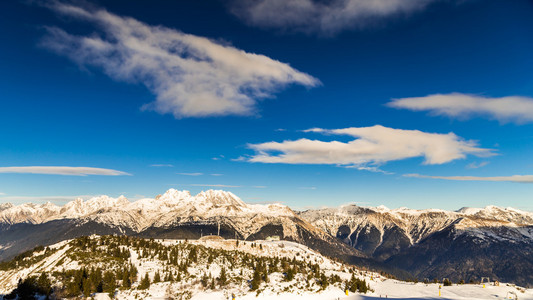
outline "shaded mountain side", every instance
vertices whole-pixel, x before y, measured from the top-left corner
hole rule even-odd
[[[346,225],[340,225],[335,236],[337,237],[354,248],[378,260],[383,261],[390,257],[411,246],[411,241],[405,231],[397,226],[390,226],[386,227],[381,230],[373,224],[364,224],[366,225],[356,227],[353,231]]]
[[[337,208],[330,208],[304,211],[297,214],[313,225],[342,240],[347,244],[378,260],[383,261],[409,247],[428,235],[452,223],[459,213],[436,210],[426,210],[420,211],[403,208],[392,210],[382,207],[373,208],[348,205]]]
[[[479,281],[481,277],[490,277],[496,280],[515,283],[528,286],[533,285],[533,253],[533,218],[531,213],[509,208],[490,206],[483,208],[463,208],[455,212],[439,210],[414,210],[405,208],[389,209],[385,207],[367,208],[349,205],[338,208],[329,208],[300,212],[299,216],[313,225],[338,238],[348,245],[358,250],[392,268],[404,270],[416,276],[419,280],[448,278],[456,282],[460,280],[471,281]]]
[[[415,245],[390,258],[386,261],[388,265],[408,271],[421,280],[425,278],[432,280],[436,278],[440,280],[445,277],[455,282],[462,280],[469,282],[470,280],[479,281],[481,277],[488,277],[492,280],[507,282],[512,282],[519,285],[529,287],[533,286],[533,245],[528,242],[511,242],[497,238],[476,235],[458,230],[452,225],[443,230],[435,233]],[[490,232],[494,231],[494,228],[479,228]],[[499,228],[498,231],[506,231],[506,228]]]
[[[338,258],[339,259],[351,265],[354,265],[360,268],[364,268],[370,271],[379,273],[384,272],[394,276],[395,277],[400,280],[408,281],[417,278],[409,272],[405,270],[392,265],[385,262],[378,261],[374,259],[370,258],[365,258],[357,256],[343,255]]]
[[[35,224],[21,223],[7,226],[5,225],[0,226],[0,244],[2,247],[0,250],[0,261],[8,260],[20,253],[31,249],[39,245],[47,246],[65,240],[87,235],[97,234],[102,235],[120,235],[124,234],[129,235],[134,235],[133,231],[127,228],[121,228],[91,221],[82,223],[75,220],[56,220],[40,224]]]
[[[152,226],[135,235],[140,237],[147,238],[174,239],[189,239],[194,240],[199,239],[203,236],[216,235],[219,233],[222,238],[229,239],[244,239],[244,237],[230,225],[226,224],[220,224],[220,230],[217,223],[201,223],[187,222],[165,227],[158,227]]]
[[[396,274],[405,274],[377,262],[367,256],[363,253],[347,245],[336,238],[327,235],[319,236],[313,231],[308,229],[308,225],[303,221],[297,218],[291,218],[296,227],[296,237],[293,233],[287,234],[284,228],[283,222],[275,222],[267,224],[254,233],[245,238],[228,222],[220,222],[220,218],[215,221],[202,220],[201,224],[189,222],[163,227],[151,227],[135,235],[146,238],[197,239],[203,236],[210,235],[217,235],[219,229],[218,225],[220,224],[220,236],[229,239],[241,239],[249,241],[260,240],[264,240],[269,237],[278,236],[281,240],[293,241],[306,246],[326,256],[339,259],[348,263],[361,263],[361,266],[371,266],[375,269],[384,270],[389,273],[397,271]]]

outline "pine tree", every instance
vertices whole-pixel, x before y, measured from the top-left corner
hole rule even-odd
[[[127,289],[131,288],[131,281],[130,276],[131,276],[130,272],[126,269],[125,269],[122,275],[122,287],[127,288]]]
[[[132,282],[136,281],[137,279],[138,272],[137,268],[133,265],[130,265],[130,270],[129,270],[131,281]]]
[[[81,292],[80,287],[81,283],[80,285],[76,280],[76,278],[74,278],[74,280],[68,282],[67,285],[67,295],[70,296],[78,296]]]
[[[17,287],[11,294],[9,298],[10,299],[14,299],[18,296],[19,299],[34,299],[35,297],[35,291],[37,283],[36,282],[36,278],[34,277],[29,277],[23,280],[19,279],[19,281]]]
[[[188,256],[189,260],[193,262],[194,263],[198,262],[197,261],[197,259],[198,255],[196,246],[192,246]]]
[[[210,279],[208,275],[205,273],[204,273],[200,280],[201,283],[203,287],[207,287],[207,286],[209,283],[209,279]]]
[[[150,279],[148,275],[148,273],[146,273],[144,278],[143,278],[139,284],[138,289],[143,290],[145,290],[149,288],[150,286]]]
[[[42,272],[40,276],[37,281],[37,285],[39,293],[44,295],[49,296],[51,293],[52,285],[51,287],[51,282],[46,273]]]
[[[293,268],[291,268],[289,267],[286,273],[286,281],[292,281],[294,278],[294,274],[295,276]]]
[[[161,281],[161,279],[159,271],[157,271],[154,276],[153,283],[156,283]]]
[[[325,289],[329,284],[329,283],[327,279],[327,278],[323,272],[320,277],[319,284],[321,287],[321,289]]]
[[[259,272],[257,268],[254,271],[253,278],[251,284],[251,290],[257,290],[259,288],[261,281],[261,277]]]
[[[82,284],[83,288],[83,293],[85,297],[89,297],[92,291],[91,283],[89,279],[87,278],[83,278]]]
[[[210,289],[214,290],[215,288],[215,278],[212,278],[210,284]]]
[[[104,292],[108,293],[110,297],[113,297],[115,292],[116,286],[116,279],[115,274],[111,271],[107,271],[104,273],[103,280],[103,292]]]
[[[225,286],[227,283],[227,276],[226,271],[224,267],[222,267],[219,278],[218,277],[218,282],[220,286]]]
[[[265,271],[263,274],[264,281],[267,283],[271,282],[269,281],[268,272]]]
[[[174,282],[175,280],[174,274],[172,270],[169,272],[169,280],[170,282]]]

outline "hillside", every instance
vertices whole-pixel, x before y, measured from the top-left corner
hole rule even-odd
[[[264,241],[248,242],[210,237],[195,241],[177,240],[156,240],[111,236],[90,236],[62,242],[45,248],[40,247],[0,265],[0,295],[0,299],[9,299],[17,293],[27,293],[33,289],[61,298],[80,296],[92,296],[98,299],[183,299],[228,299],[232,293],[238,299],[369,299],[384,297],[406,299],[428,299],[437,297],[440,283],[409,283],[387,278],[379,274],[355,268],[325,257],[303,245],[284,241]],[[486,282],[485,288],[480,284],[469,284],[442,286],[441,292],[444,299],[500,299],[514,293],[522,299],[533,299],[533,291],[502,283],[498,286]],[[349,296],[344,295],[346,286],[349,290]],[[24,280],[17,287],[20,278]]]

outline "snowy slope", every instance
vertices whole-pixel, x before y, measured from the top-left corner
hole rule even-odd
[[[522,300],[533,300],[533,290],[502,283],[497,286],[492,282],[485,285],[477,284],[469,284],[446,286],[438,284],[410,283],[387,278],[375,273],[362,270],[355,270],[358,278],[366,280],[372,290],[366,294],[351,293],[347,297],[341,284],[331,284],[325,289],[319,289],[314,285],[306,286],[306,279],[298,275],[291,281],[286,281],[282,273],[274,272],[269,275],[270,281],[262,283],[259,292],[251,290],[247,283],[232,282],[223,288],[205,288],[196,280],[203,274],[208,273],[215,277],[219,275],[223,266],[229,273],[251,279],[251,270],[237,267],[233,271],[226,260],[216,259],[210,263],[200,258],[199,264],[191,264],[188,269],[189,275],[178,282],[165,281],[152,284],[148,290],[137,290],[139,280],[133,282],[132,289],[118,289],[114,298],[127,300],[140,299],[168,299],[168,297],[188,294],[192,300],[216,300],[230,299],[230,294],[235,294],[237,299],[279,300],[308,299],[341,300],[365,300],[389,298],[394,299],[447,299],[451,300],[504,299],[511,295],[517,295]],[[238,250],[241,256],[246,253],[254,257],[279,258],[283,257],[318,264],[321,270],[328,276],[337,275],[343,280],[348,280],[354,270],[350,267],[327,258],[301,244],[283,241],[278,242],[272,241],[241,242],[237,247],[236,240],[210,239],[191,241],[192,244],[211,249],[221,249],[229,252]],[[55,251],[29,266],[6,271],[0,271],[0,298],[14,289],[19,278],[25,278],[32,275],[38,276],[43,272],[63,271],[82,267],[103,266],[100,262],[93,263],[88,260],[76,260],[73,255],[78,251],[69,240],[49,247]],[[131,255],[128,261],[138,269],[139,278],[147,274],[153,279],[156,272],[163,273],[173,267],[155,257],[141,257],[142,249],[129,247]],[[183,245],[184,241],[166,239],[154,241],[168,247]],[[106,293],[92,295],[97,299],[110,299]],[[41,256],[43,252],[36,252],[29,258]],[[90,239],[98,239],[101,237],[94,236]]]

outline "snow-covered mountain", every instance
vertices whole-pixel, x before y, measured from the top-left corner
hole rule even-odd
[[[170,189],[162,195],[131,201],[122,196],[117,198],[102,196],[86,200],[76,199],[60,207],[52,203],[15,205],[5,204],[0,205],[0,262],[38,245],[48,245],[67,239],[89,234],[113,234],[166,239],[196,239],[208,235],[219,235],[223,237],[247,240],[260,240],[272,237],[299,242],[326,255],[371,268],[384,270],[397,276],[425,278],[440,277],[458,278],[484,275],[522,284],[533,284],[533,275],[517,276],[527,268],[533,269],[533,213],[507,208],[488,206],[484,208],[463,208],[456,211],[448,211],[435,209],[419,210],[405,208],[391,209],[384,207],[361,207],[354,205],[297,212],[282,204],[259,205],[248,204],[232,193],[218,190],[209,190],[192,196],[189,192]]]
[[[304,219],[319,228],[372,257],[389,265],[408,271],[419,278],[447,277],[457,279],[474,276],[485,276],[533,285],[533,275],[527,272],[527,268],[533,268],[531,257],[533,250],[533,213],[510,208],[502,208],[494,206],[488,206],[484,208],[463,208],[456,211],[448,211],[432,209],[424,210],[415,210],[406,208],[390,209],[382,206],[377,208],[348,205],[343,207],[304,211],[298,214]]]
[[[183,218],[189,217],[206,218],[217,216],[243,216],[253,214],[260,214],[268,216],[295,216],[294,212],[286,206],[278,204],[262,205],[250,205],[245,203],[238,197],[230,192],[218,190],[209,190],[193,196],[187,191],[180,191],[170,188],[167,192],[154,198],[146,198],[131,202],[124,196],[113,198],[105,195],[92,198],[86,201],[80,198],[74,200],[62,206],[58,206],[49,202],[44,204],[37,204],[29,203],[16,206],[10,203],[4,204],[0,207],[0,222],[11,225],[21,223],[39,224],[54,220],[71,219],[104,220],[110,225],[122,226],[126,225],[139,231],[177,215]],[[112,213],[114,218],[105,218]]]
[[[208,190],[193,196],[189,192],[171,189],[153,198],[146,198],[131,202],[123,196],[116,198],[105,196],[95,197],[88,200],[76,199],[60,207],[51,203],[41,204],[3,205],[0,215],[0,260],[11,257],[38,244],[50,244],[69,238],[90,234],[123,234],[147,237],[196,239],[206,235],[219,235],[223,237],[253,240],[276,236],[282,239],[301,242],[318,250],[330,249],[334,245],[331,255],[340,255],[366,257],[362,253],[348,246],[321,230],[301,219],[295,212],[285,205],[277,204],[262,205],[245,203],[233,193],[219,190]]]
[[[260,205],[251,205],[245,203],[233,193],[219,190],[207,190],[193,196],[187,191],[170,190],[153,198],[146,198],[131,202],[123,196],[116,198],[105,196],[94,197],[86,201],[80,198],[74,200],[62,206],[58,206],[49,202],[41,205],[31,203],[15,206],[11,204],[4,204],[0,213],[0,223],[11,225],[23,223],[34,224],[40,224],[52,221],[74,219],[85,222],[93,221],[110,226],[129,228],[135,232],[140,232],[150,227],[166,227],[187,222],[197,222],[215,219],[232,217],[236,221],[232,224],[239,227],[239,232],[245,238],[270,219],[283,217],[288,218],[297,217],[293,211],[286,206],[278,204]],[[254,220],[253,226],[248,225],[248,220]],[[296,229],[287,227],[288,233]]]
[[[432,234],[451,226],[458,230],[458,234],[466,234],[475,235],[480,238],[506,239],[512,241],[533,241],[533,232],[530,227],[533,226],[533,213],[510,208],[502,208],[494,206],[488,206],[484,208],[462,208],[456,211],[448,211],[436,209],[417,210],[405,208],[389,209],[383,206],[375,207],[361,207],[354,205],[347,205],[337,208],[330,208],[314,210],[309,210],[299,213],[301,217],[330,234],[338,237],[354,247],[370,255],[383,260],[405,248],[411,247]],[[508,232],[516,233],[509,236],[494,231],[502,227],[509,228]]]

